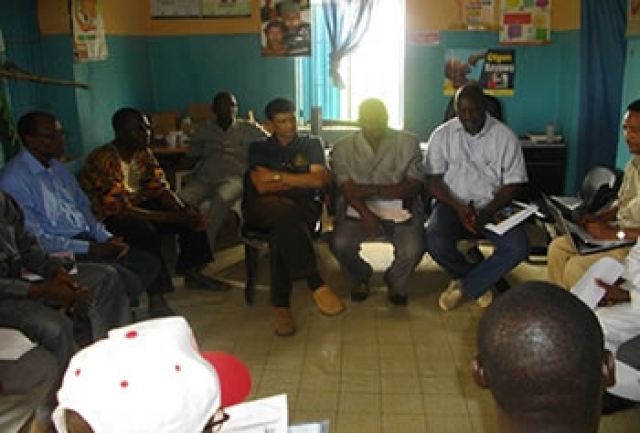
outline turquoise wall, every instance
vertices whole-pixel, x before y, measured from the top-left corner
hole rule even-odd
[[[246,116],[246,110],[253,109],[257,117],[261,119],[264,106],[269,100],[280,96],[295,100],[295,58],[262,58],[260,51],[260,41],[258,35],[231,35],[217,36],[202,36],[158,37],[149,38],[149,59],[152,81],[152,88],[156,111],[175,110],[185,111],[189,103],[210,101],[214,94],[223,90],[230,90],[237,96],[241,116]]]
[[[627,46],[627,52],[623,87],[622,104],[621,113],[624,113],[628,104],[633,101],[640,98],[640,80],[637,78],[640,77],[640,37],[637,37],[628,39]],[[616,167],[623,168],[630,159],[630,153],[624,139],[623,135],[621,130],[618,147],[616,162]]]

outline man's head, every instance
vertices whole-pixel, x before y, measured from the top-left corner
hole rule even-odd
[[[384,104],[380,99],[371,98],[362,102],[359,108],[359,115],[358,122],[366,139],[371,143],[379,143],[386,131],[388,126],[388,115],[387,110]]]
[[[59,121],[52,115],[48,113],[39,111],[35,111],[24,115],[19,120],[17,126],[19,136],[26,147],[36,159],[38,159],[43,165],[48,166],[51,159],[63,156],[65,148],[65,134]]]
[[[54,412],[53,419],[59,433],[146,432],[165,433],[182,432],[209,432],[212,423],[224,418],[222,409],[243,400],[250,392],[250,378],[248,370],[237,358],[221,352],[200,353],[189,325],[179,316],[142,322],[110,331],[108,338],[99,341],[77,353],[72,359],[66,372],[58,396],[59,405]]]
[[[640,155],[640,99],[638,99],[629,104],[623,119],[623,129],[625,140],[631,153],[635,155]]]
[[[224,129],[226,129],[233,123],[237,116],[238,112],[238,105],[235,96],[230,92],[221,92],[215,95],[212,102],[212,110],[216,118],[217,123]]]
[[[265,108],[265,115],[271,125],[270,128],[280,143],[285,145],[292,141],[295,137],[297,132],[297,128],[295,110],[295,106],[292,101],[282,98],[276,98],[268,103]]]
[[[300,10],[300,5],[292,1],[283,1],[280,6],[280,14],[285,25],[288,31],[291,32],[295,31],[299,27],[301,19]]]
[[[456,113],[464,128],[469,134],[474,135],[478,134],[484,126],[486,119],[486,101],[482,88],[476,84],[468,84],[459,88],[455,94],[454,105]]]
[[[499,298],[488,310],[480,321],[477,338],[478,354],[473,364],[474,378],[479,385],[491,391],[505,425],[553,425],[598,426],[602,390],[613,383],[613,359],[610,352],[603,350],[603,335],[598,320],[590,309],[574,295],[550,283],[533,281],[514,288]]]
[[[112,126],[115,132],[116,142],[126,148],[133,150],[138,150],[143,149],[150,144],[151,134],[151,127],[147,116],[137,109],[127,107],[118,110],[112,117]]]
[[[272,20],[264,27],[264,31],[266,42],[266,47],[275,49],[277,48],[284,47],[284,35],[286,32],[285,24],[280,20]]]

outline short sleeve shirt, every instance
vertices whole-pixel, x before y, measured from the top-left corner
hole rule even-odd
[[[425,170],[428,175],[443,175],[444,182],[454,197],[461,202],[467,203],[472,201],[478,207],[484,207],[491,201],[498,190],[508,185],[526,183],[527,177],[525,162],[520,144],[514,133],[505,125],[488,114],[482,130],[474,136],[467,133],[459,119],[455,118],[439,126],[432,134],[428,142]]]

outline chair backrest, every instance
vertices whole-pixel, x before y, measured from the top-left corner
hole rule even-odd
[[[179,121],[181,117],[181,112],[176,110],[177,111],[171,111],[161,112],[155,113],[151,115],[151,126],[154,134],[160,134],[166,136],[169,132],[173,131],[177,131],[179,128]]]
[[[582,207],[585,212],[592,213],[597,212],[612,203],[617,196],[618,191],[622,178],[621,174],[614,169],[602,166],[596,166],[588,171],[583,180],[580,192],[580,196],[583,201]]]

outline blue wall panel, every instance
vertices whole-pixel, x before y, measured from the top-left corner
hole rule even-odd
[[[627,46],[627,53],[623,86],[622,105],[621,113],[624,113],[628,104],[633,101],[640,98],[640,71],[640,37],[637,37],[628,39]],[[621,131],[618,146],[618,151],[616,161],[616,167],[623,168],[630,159],[630,154]]]
[[[241,116],[246,116],[246,110],[253,109],[259,119],[263,118],[263,107],[271,99],[280,96],[295,100],[295,60],[291,58],[262,58],[260,52],[258,35],[226,35],[224,36],[199,36],[157,37],[149,39],[150,66],[155,107],[156,111],[175,110],[185,111],[189,103],[210,101],[213,95],[219,91],[226,90],[232,91],[237,96]]]

